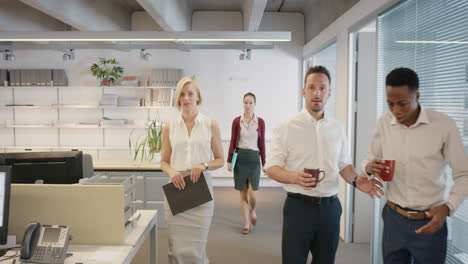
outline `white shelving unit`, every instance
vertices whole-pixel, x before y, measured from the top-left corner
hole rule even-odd
[[[172,106],[175,88],[179,79],[183,76],[183,71],[179,69],[152,69],[150,75],[143,75],[148,81],[146,86],[102,86],[84,85],[54,86],[52,81],[52,86],[10,86],[6,83],[0,86],[0,152],[43,151],[78,149],[92,155],[94,160],[118,160],[133,159],[132,151],[129,147],[129,140],[131,136],[132,146],[136,139],[146,134],[145,123],[156,118],[163,122],[175,117],[177,112]],[[104,119],[123,119],[128,120],[125,125],[117,126],[110,122],[100,122]],[[15,76],[16,84],[20,81],[22,76]],[[48,84],[48,80],[41,80]]]
[[[91,154],[96,159],[109,159],[113,152],[121,152],[115,159],[122,159],[126,155],[131,156],[128,144],[129,135],[133,131],[136,137],[144,133],[145,126],[141,122],[151,120],[160,115],[158,111],[172,108],[172,104],[175,88],[174,86],[44,86],[4,86],[0,90],[0,131],[1,135],[12,135],[13,139],[0,145],[0,151],[37,151],[79,149]],[[166,106],[119,106],[99,105],[100,98],[105,94],[116,94],[122,96],[132,96],[145,99],[148,90],[170,90],[170,99],[164,101],[170,104]],[[99,120],[108,117],[115,119],[127,119],[124,114],[130,114],[139,124],[130,123],[122,126],[104,126],[99,124]],[[43,133],[48,133],[48,138],[56,138],[44,144],[29,144],[18,138],[31,137]],[[71,116],[77,118],[89,116],[82,111],[91,111],[89,115],[95,121],[83,120],[70,120]],[[87,140],[82,137],[87,138],[94,142],[84,144],[79,144]],[[73,144],[73,137],[77,137],[78,144]],[[34,116],[38,117],[36,122]],[[116,146],[115,142],[121,145]]]

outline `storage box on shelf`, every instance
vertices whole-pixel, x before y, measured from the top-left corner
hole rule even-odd
[[[135,213],[137,209],[135,208],[134,204],[136,200],[135,191],[135,179],[133,176],[117,177],[112,177],[112,178],[101,175],[96,175],[92,177],[80,180],[80,184],[89,185],[122,185],[124,190],[124,197],[123,202],[124,200],[123,208],[125,225],[131,223],[132,217]]]
[[[136,199],[133,204],[136,209],[158,210],[158,226],[165,229],[167,226],[165,219],[164,204],[164,194],[162,188],[163,185],[168,183],[168,178],[166,174],[161,171],[134,171],[95,171],[95,175],[106,176],[112,179],[119,179],[131,176],[135,179],[135,195]]]

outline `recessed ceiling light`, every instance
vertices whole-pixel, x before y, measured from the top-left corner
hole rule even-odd
[[[0,41],[37,42],[45,41],[50,42],[110,42],[114,41],[135,42],[184,42],[188,41],[193,42],[248,42],[283,42],[291,40],[291,32],[260,32],[238,31],[186,31],[182,32],[152,31],[89,31],[85,32],[55,31],[47,32],[0,32]]]

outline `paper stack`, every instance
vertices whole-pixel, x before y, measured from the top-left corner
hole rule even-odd
[[[119,96],[115,94],[103,94],[102,99],[101,97],[100,105],[105,106],[117,106],[118,104],[118,102]]]
[[[128,107],[136,107],[140,106],[140,98],[136,97],[130,97],[120,96],[118,99],[118,104],[119,106]]]
[[[105,117],[100,121],[100,125],[103,126],[123,126],[127,124],[127,120],[125,119],[113,119]]]

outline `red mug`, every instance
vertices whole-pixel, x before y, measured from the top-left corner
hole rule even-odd
[[[310,169],[304,168],[304,173],[307,173],[312,175],[313,176],[311,177],[316,179],[315,183],[310,187],[316,187],[318,183],[322,181],[325,177],[325,172],[319,169]],[[324,173],[323,174],[322,178],[319,178],[320,173]]]
[[[395,166],[395,160],[384,160],[380,163],[384,166],[384,168],[381,169],[380,173],[380,177],[381,177],[383,181],[392,181],[394,176]],[[389,168],[389,173],[386,173],[385,171],[385,167]]]

